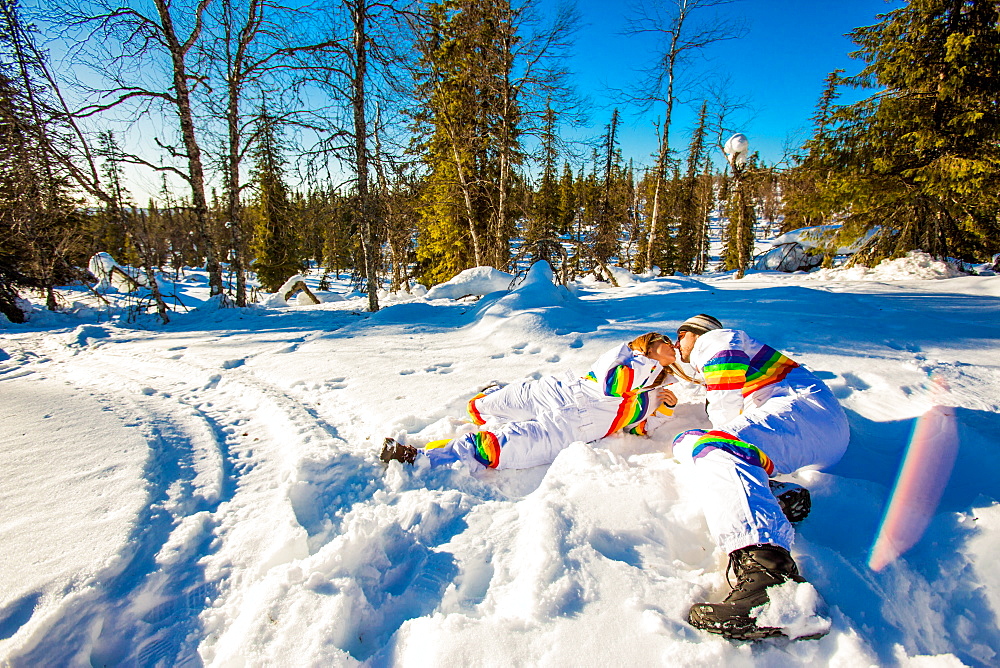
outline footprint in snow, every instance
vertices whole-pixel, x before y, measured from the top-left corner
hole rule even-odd
[[[443,362],[445,363],[434,364],[424,369],[425,372],[430,373],[437,373],[446,374],[452,372],[452,362]]]

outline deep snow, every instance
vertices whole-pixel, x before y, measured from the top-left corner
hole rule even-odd
[[[590,281],[564,288],[536,279],[508,293],[509,278],[482,270],[423,296],[383,295],[384,309],[374,314],[342,282],[317,305],[284,305],[272,299],[256,309],[220,309],[206,299],[204,276],[194,271],[171,287],[192,310],[162,327],[152,316],[131,324],[97,308],[63,315],[37,311],[27,325],[0,324],[0,640],[0,664],[41,665],[602,665],[996,665],[1000,660],[1000,571],[1000,481],[1000,276],[953,276],[922,255],[871,270],[662,278],[617,275],[621,288]],[[814,513],[798,526],[794,555],[829,607],[834,630],[820,641],[736,643],[695,631],[683,621],[690,603],[725,592],[724,555],[714,549],[669,443],[674,432],[707,424],[700,389],[681,385],[678,420],[649,439],[623,435],[567,448],[550,467],[473,476],[465,471],[382,467],[375,454],[386,434],[417,444],[464,431],[464,403],[485,384],[566,371],[582,374],[604,349],[648,330],[672,332],[685,317],[704,311],[763,340],[819,373],[843,402],[852,424],[852,446],[835,469],[794,477],[813,491]],[[954,471],[923,539],[878,573],[868,569],[869,554],[915,421],[939,403],[954,408],[961,442]],[[67,296],[85,303],[85,289]]]

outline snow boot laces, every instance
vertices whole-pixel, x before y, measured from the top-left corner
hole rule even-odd
[[[379,458],[383,463],[387,464],[392,461],[398,461],[402,463],[414,464],[417,454],[417,448],[399,443],[392,438],[386,437],[383,443],[381,452]]]
[[[755,618],[751,611],[769,602],[767,588],[790,581],[805,582],[789,552],[782,547],[768,544],[758,544],[739,549],[731,553],[726,575],[733,589],[722,603],[699,603],[692,606],[689,613],[689,623],[696,628],[734,639],[755,639],[783,635],[781,629],[757,626]],[[737,581],[734,587],[730,580],[730,569],[735,574]]]

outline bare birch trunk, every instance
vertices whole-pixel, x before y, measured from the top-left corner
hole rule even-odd
[[[362,234],[363,267],[370,312],[375,312],[379,310],[377,290],[377,270],[375,256],[378,251],[369,189],[367,145],[366,140],[367,128],[365,102],[365,82],[367,74],[367,51],[366,0],[352,0],[349,4],[353,25],[354,71],[352,81],[352,100],[354,127],[354,148]]]
[[[154,0],[160,18],[163,37],[172,61],[174,100],[176,106],[188,164],[188,178],[192,196],[192,205],[209,275],[210,295],[222,295],[222,274],[214,242],[209,229],[209,214],[205,186],[204,170],[200,147],[195,133],[188,72],[186,62],[186,55],[199,36],[202,24],[202,17],[209,0],[201,0],[196,11],[195,26],[187,40],[182,44],[179,40],[175,30],[168,0]]]

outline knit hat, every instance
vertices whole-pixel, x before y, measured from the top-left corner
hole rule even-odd
[[[684,321],[678,328],[677,332],[689,331],[697,335],[703,334],[711,330],[719,329],[723,328],[722,323],[714,317],[706,314],[699,314]]]

